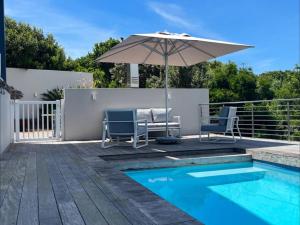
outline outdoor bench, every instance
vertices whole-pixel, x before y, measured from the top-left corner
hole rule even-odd
[[[137,111],[137,119],[140,120],[147,120],[148,130],[148,132],[166,131],[166,109],[164,108],[138,108]],[[172,113],[172,108],[168,108],[168,129],[171,133],[171,135],[173,131],[177,131],[177,134],[180,138],[181,134],[181,120],[180,116],[172,116],[171,111]]]

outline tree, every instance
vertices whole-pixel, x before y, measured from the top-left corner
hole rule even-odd
[[[258,76],[257,81],[257,87],[256,92],[257,90],[258,99],[264,100],[268,100],[273,99],[275,94],[273,89],[272,88],[272,80],[269,76],[261,75],[262,76]]]
[[[78,71],[85,72],[89,72],[93,73],[94,82],[94,86],[99,88],[108,87],[118,87],[118,85],[116,81],[112,78],[111,70],[114,66],[114,64],[110,63],[96,63],[96,59],[107,51],[109,50],[120,42],[120,41],[116,39],[111,38],[106,41],[97,43],[94,46],[93,50],[85,56],[79,58],[74,61],[69,63],[73,69],[73,70]]]
[[[230,89],[234,92],[238,94],[238,100],[240,101],[255,100],[257,96],[256,95],[256,77],[252,71],[251,68],[238,68],[238,73],[234,76],[230,82]]]
[[[212,102],[231,101],[235,101],[252,100],[256,99],[256,77],[251,68],[239,68],[236,64],[232,62],[224,63],[214,61],[208,63],[207,69],[205,66],[206,74],[203,75],[204,78],[203,81],[204,87],[209,88],[210,92],[210,99]]]
[[[210,102],[234,101],[281,98],[300,98],[300,66],[298,63],[293,70],[279,71],[269,71],[256,76],[253,72],[251,68],[240,68],[233,62],[224,63],[217,61],[199,63],[189,67],[178,67],[170,66],[168,75],[169,81],[169,86],[175,88],[208,88],[210,91]],[[44,34],[42,30],[24,23],[19,23],[10,18],[5,17],[7,48],[7,66],[21,68],[51,69],[75,71],[88,72],[93,73],[94,82],[94,86],[99,88],[114,87],[126,87],[126,83],[128,74],[128,68],[126,64],[101,63],[96,63],[96,59],[119,43],[119,39],[110,38],[107,40],[95,44],[92,51],[81,57],[74,60],[71,58],[66,58],[63,48],[57,43],[51,34]],[[139,65],[140,83],[140,88],[160,88],[164,87],[165,71],[164,66],[156,65]]]
[[[162,70],[161,66],[157,65],[150,65],[140,64],[139,67],[139,84],[140,88],[152,87],[156,87],[158,85],[156,81],[161,80],[161,70]],[[150,79],[151,77],[155,77],[154,79]]]
[[[208,79],[209,79],[207,71],[208,71],[209,64],[208,62],[205,62],[192,66],[192,70],[191,72],[192,74],[191,87],[196,88],[201,88],[208,87]]]
[[[110,69],[110,73],[112,74],[112,78],[111,76],[113,82],[110,83],[109,87],[112,88],[122,87],[126,87],[127,79],[128,69],[128,65],[126,64],[115,64],[115,66],[114,67]]]
[[[24,68],[43,69],[51,69],[64,70],[65,54],[63,48],[60,47],[51,34],[45,35],[42,30],[24,23],[18,23],[14,20],[10,18],[6,17],[5,19],[6,33],[6,42],[7,66],[10,67]]]
[[[257,80],[257,90],[259,97],[263,99],[284,98],[299,98],[300,96],[300,71],[298,71],[297,66],[297,64],[294,70],[278,71],[272,71],[260,74]]]

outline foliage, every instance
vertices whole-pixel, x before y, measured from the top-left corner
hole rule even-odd
[[[207,74],[208,74],[207,81],[207,85],[206,87],[210,89],[210,98],[212,102],[232,101],[251,100],[256,99],[255,88],[256,90],[256,78],[254,74],[250,68],[238,68],[236,64],[232,62],[226,64],[215,61],[216,62],[209,63]]]
[[[278,71],[272,71],[261,74],[257,79],[257,90],[259,97],[259,98],[263,99],[284,98],[299,98],[300,96],[300,71],[297,67],[297,65],[296,65],[294,70]]]
[[[72,70],[84,72],[88,72],[93,73],[94,82],[94,86],[98,88],[109,87],[117,87],[124,86],[125,82],[124,80],[122,84],[118,84],[118,82],[114,80],[113,75],[111,71],[118,73],[116,72],[118,71],[112,70],[114,68],[114,64],[110,63],[98,63],[95,61],[96,59],[114,46],[118,44],[120,41],[116,39],[111,38],[106,41],[97,43],[96,43],[91,53],[89,53],[85,56],[79,58],[73,61],[68,61],[69,68],[72,68]],[[114,75],[117,76],[117,74]],[[126,76],[125,79],[126,81]]]
[[[6,17],[5,20],[6,32],[6,36],[7,66],[10,67],[24,68],[43,69],[52,69],[63,70],[64,68],[65,57],[64,50],[60,47],[51,34],[44,35],[41,29],[36,28],[24,23],[18,23],[11,19]]]
[[[47,90],[47,92],[41,94],[41,99],[45,101],[53,101],[60,100],[64,98],[64,93],[62,88],[56,87],[58,88],[55,88],[51,90]]]
[[[0,89],[4,89],[5,90],[10,94],[10,98],[13,100],[20,99],[23,97],[23,93],[20,91],[15,89],[14,87],[7,85],[7,83],[1,79],[0,80]]]
[[[126,64],[115,64],[115,66],[114,67],[110,69],[111,77],[114,82],[114,83],[111,82],[109,86],[111,88],[115,88],[124,87],[126,86],[128,69],[128,65]]]
[[[296,65],[294,70],[280,71],[272,71],[257,75],[254,74],[251,68],[240,68],[233,62],[223,63],[215,61],[201,63],[188,67],[169,67],[169,86],[175,88],[208,88],[210,92],[210,101],[212,102],[249,100],[283,98],[300,98],[300,65]],[[60,47],[51,34],[45,35],[42,30],[23,23],[18,23],[10,18],[5,18],[7,47],[7,65],[12,67],[68,70],[93,73],[94,83],[93,87],[100,88],[105,88],[126,87],[128,69],[125,64],[97,63],[95,60],[120,42],[120,40],[111,38],[107,40],[95,44],[91,52],[84,56],[76,59],[66,58],[63,48]],[[160,88],[164,87],[164,67],[157,65],[139,65],[140,83],[140,88]]]

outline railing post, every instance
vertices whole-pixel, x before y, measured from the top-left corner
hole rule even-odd
[[[60,100],[57,100],[56,103],[55,121],[55,135],[57,139],[60,137],[60,126],[61,128],[60,121]]]
[[[15,100],[14,105],[15,109],[15,113],[14,117],[16,133],[16,141],[17,143],[20,139],[20,112],[19,114],[20,110],[20,103],[19,105],[18,100]]]
[[[287,102],[287,118],[288,132],[288,141],[292,140],[291,139],[291,133],[290,118],[290,104],[288,100]]]
[[[60,102],[60,127],[61,137],[60,135],[61,140],[64,140],[64,99],[61,99]]]
[[[14,123],[15,111],[14,106],[15,108],[14,103],[14,101],[12,100],[10,100],[10,106],[9,104],[10,110],[10,133],[11,131],[10,136],[11,139],[10,140],[12,144],[15,140],[14,137],[15,128]]]
[[[252,137],[253,139],[255,135],[254,124],[254,105],[252,102],[251,107],[251,127],[252,133],[251,131],[252,135]]]

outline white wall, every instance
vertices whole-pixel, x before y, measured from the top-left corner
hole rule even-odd
[[[0,153],[4,152],[7,148],[8,148],[9,144],[13,142],[13,138],[12,134],[13,130],[13,124],[11,123],[13,118],[13,116],[11,110],[12,105],[11,104],[10,97],[9,93],[5,91],[5,93],[4,95],[0,94]]]
[[[102,132],[102,123],[104,111],[109,108],[139,108],[164,107],[164,89],[137,89],[124,88],[120,89],[65,89],[65,102],[64,107],[65,111],[64,120],[64,140],[86,140],[99,139]],[[208,89],[170,89],[170,105],[173,109],[173,114],[182,116],[183,134],[194,134],[198,133],[199,125],[199,109],[198,104],[204,104],[209,102],[209,94]],[[96,95],[96,100],[92,100],[92,95]]]
[[[79,86],[88,87],[92,87],[93,81],[93,77],[91,73],[76,72],[68,71],[45,70],[27,69],[11,68],[7,68],[7,83],[17,89],[23,92],[24,96],[21,100],[30,100],[28,101],[40,100],[40,94],[44,93],[49,90],[59,87],[60,88],[75,88]],[[37,96],[34,96],[36,92]]]

